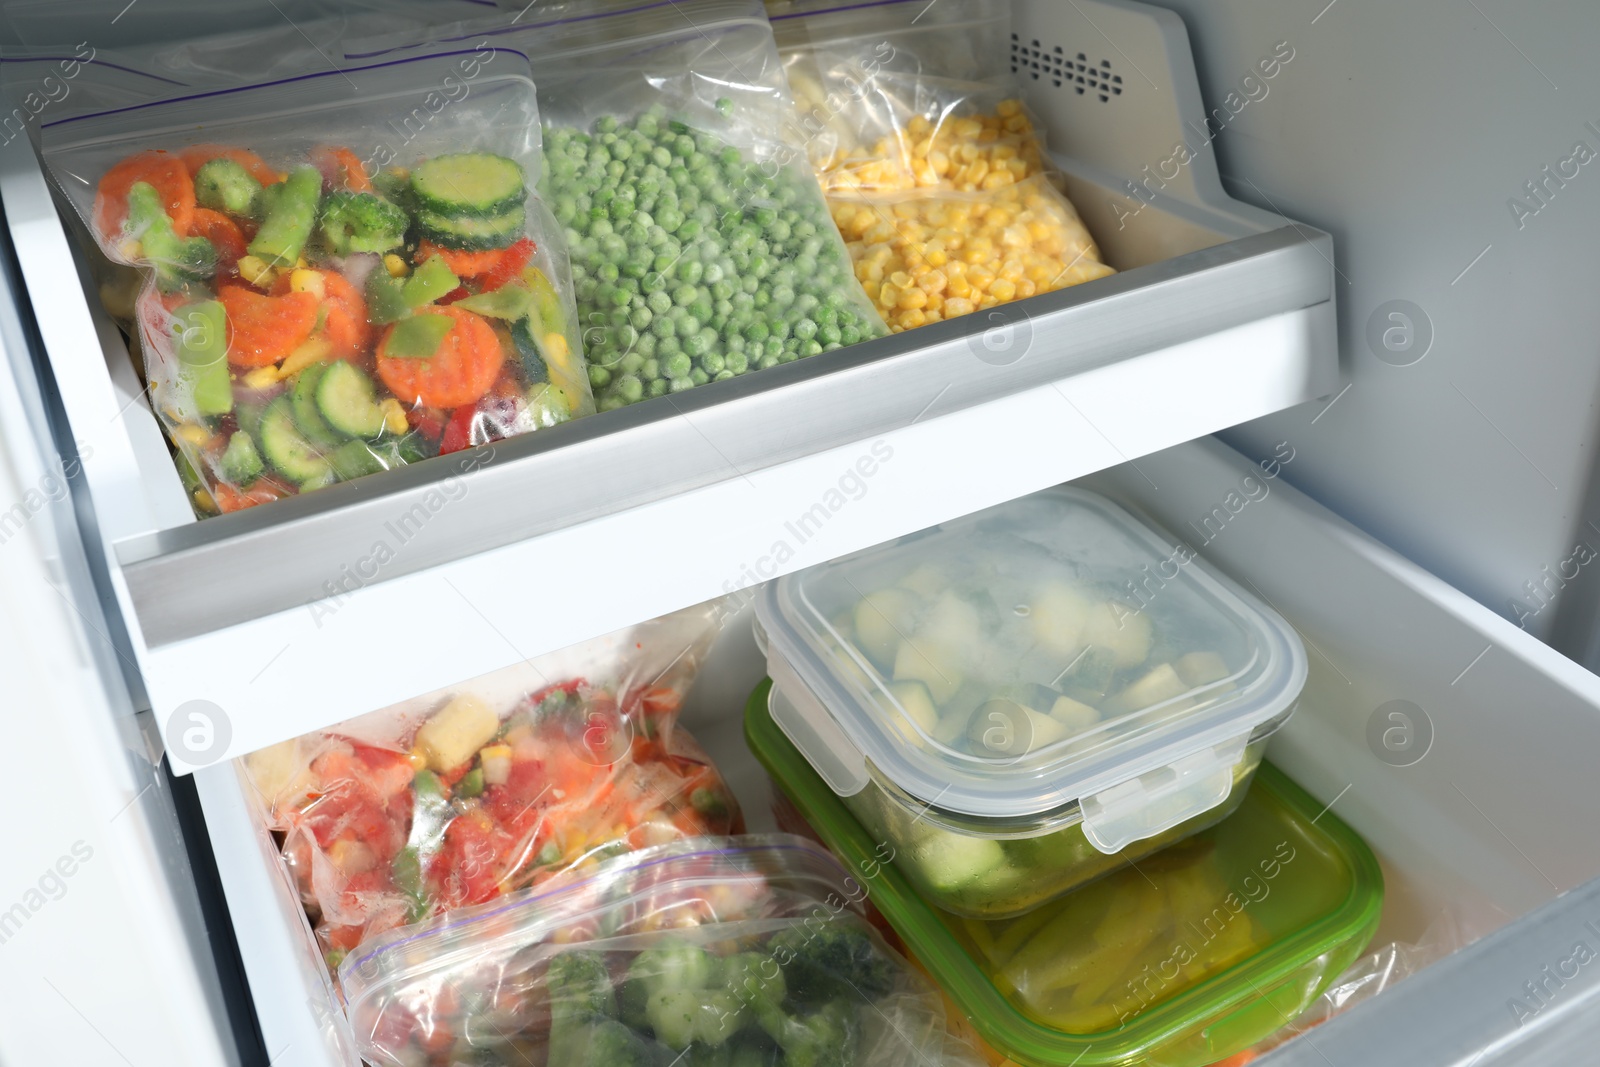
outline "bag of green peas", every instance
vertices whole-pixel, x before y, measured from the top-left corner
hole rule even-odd
[[[565,230],[594,396],[601,411],[722,380],[883,335],[887,328],[859,285],[807,158],[771,29],[760,0],[560,0],[540,4],[507,23],[459,27],[459,39],[486,39],[527,53],[538,85],[544,133],[544,163],[539,192]],[[371,58],[385,47],[377,41],[346,56]]]

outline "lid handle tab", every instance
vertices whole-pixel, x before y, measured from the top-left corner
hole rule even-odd
[[[1150,838],[1223,803],[1233,787],[1234,769],[1242,760],[1250,734],[1244,733],[1219,744],[1191,754],[1175,762],[1080,799],[1084,835],[1101,853],[1114,854],[1133,842]]]

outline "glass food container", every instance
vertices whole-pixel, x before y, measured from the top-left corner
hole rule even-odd
[[[1304,684],[1307,658],[1297,634],[1277,613],[1212,569],[1183,541],[1174,541],[1098,494],[1061,486],[778,579],[764,588],[756,609],[774,688],[783,696],[771,709],[778,725],[925,897],[945,909],[978,919],[1015,916],[1211,825],[1235,808],[1264,752],[1266,738],[1287,719]]]

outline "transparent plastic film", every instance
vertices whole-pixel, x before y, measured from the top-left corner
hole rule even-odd
[[[888,947],[856,911],[862,890],[831,858],[801,838],[775,836],[673,844],[607,862],[588,878],[567,877],[538,892],[440,920],[402,938],[391,938],[343,968],[351,1015],[366,1060],[380,1067],[428,1062],[446,1050],[448,1063],[641,1066],[662,1063],[863,1065],[976,1064],[972,1051],[947,1037],[943,1004],[931,986]]]
[[[563,871],[592,869],[607,857],[684,838],[741,832],[743,821],[735,798],[698,744],[677,722],[679,706],[723,620],[723,607],[715,602],[656,620],[254,753],[241,761],[268,828],[280,838],[283,864],[312,920],[320,948],[331,966],[375,935],[543,882]]]
[[[561,232],[531,189],[539,175],[538,111],[524,56],[485,46],[187,96],[44,124],[44,155],[54,177],[104,257],[143,274],[128,328],[149,386],[149,403],[167,431],[188,493],[201,516],[233,511],[546,427],[594,411]],[[112,311],[126,311],[126,291],[113,273],[102,286]]]
[[[547,159],[540,191],[565,229],[597,405],[603,410],[720,381],[882,335],[887,329],[861,290],[794,129],[793,110],[769,25],[758,0],[706,0],[669,4],[597,0],[540,4],[512,25],[481,30],[485,36],[528,52],[538,82]]]

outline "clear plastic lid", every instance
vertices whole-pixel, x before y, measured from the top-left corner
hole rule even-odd
[[[796,715],[782,726],[838,793],[850,796],[876,774],[934,808],[1004,822],[1077,803],[1090,841],[1107,852],[1206,810],[1225,799],[1248,739],[1258,726],[1284,716],[1305,684],[1306,656],[1297,634],[1278,614],[1198,559],[1192,546],[1171,540],[1100,495],[1061,486],[779,579],[766,587],[757,606],[774,683],[788,693]]]

